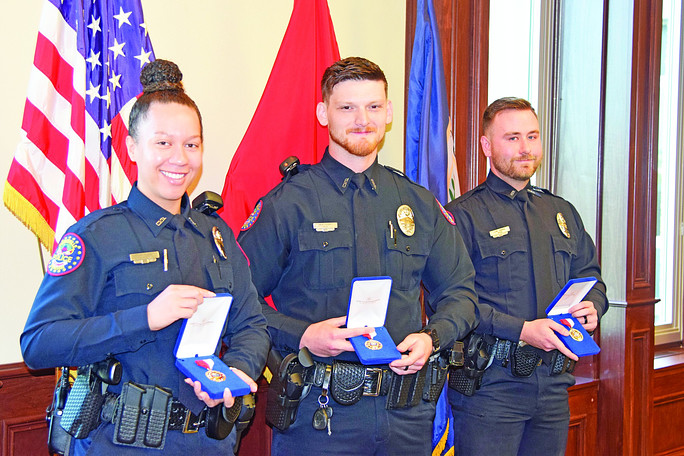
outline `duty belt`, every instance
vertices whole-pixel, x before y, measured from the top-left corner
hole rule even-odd
[[[168,428],[170,430],[180,430],[184,433],[196,433],[202,427],[206,426],[206,418],[207,410],[206,406],[198,415],[194,414],[179,401],[174,398],[171,403],[171,407],[169,415]]]
[[[308,384],[318,387],[323,385],[326,368],[329,368],[338,375],[333,375],[331,388],[334,389],[341,382],[345,383],[344,378],[360,379],[363,378],[363,396],[372,396],[370,397],[384,396],[388,394],[392,375],[394,374],[389,368],[375,367],[367,367],[360,364],[349,362],[335,362],[335,369],[330,365],[316,361],[312,367],[306,374],[304,381]]]
[[[527,377],[531,376],[535,369],[543,363],[547,364],[550,369],[550,375],[559,375],[565,373],[573,373],[576,362],[557,350],[553,350],[548,352],[537,348],[523,342],[516,343],[509,340],[502,339],[498,339],[492,348],[493,358],[499,362],[504,368],[511,362],[511,370],[514,375],[522,377]]]

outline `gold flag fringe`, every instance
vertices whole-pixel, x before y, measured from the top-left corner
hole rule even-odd
[[[4,186],[3,201],[8,210],[20,220],[29,230],[35,234],[43,246],[51,253],[53,249],[55,233],[37,209],[18,191],[14,188],[6,181]]]

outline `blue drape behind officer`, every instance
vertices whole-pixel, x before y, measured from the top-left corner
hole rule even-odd
[[[140,76],[145,90],[131,111],[127,144],[129,155],[138,165],[138,178],[127,201],[89,214],[70,228],[52,257],[21,336],[21,345],[25,361],[30,368],[88,365],[112,356],[121,362],[123,374],[121,383],[108,389],[115,394],[131,384],[129,399],[138,391],[153,392],[155,385],[162,388],[155,400],[170,391],[173,406],[164,407],[165,454],[232,453],[235,430],[224,440],[210,439],[199,427],[205,424],[207,406],[232,405],[234,400],[227,389],[222,399],[214,400],[201,390],[199,382],[192,384],[175,367],[174,348],[183,320],[193,315],[204,299],[218,292],[230,293],[235,297],[220,338],[227,348],[221,359],[256,391],[255,379],[261,374],[270,344],[265,322],[244,254],[240,250],[229,227],[216,215],[207,215],[191,208],[186,191],[201,171],[203,135],[199,109],[183,90],[180,71],[172,62],[157,60],[145,66]],[[154,451],[140,446],[123,446],[113,442],[115,424],[106,419],[86,438],[73,440],[72,454],[124,454]],[[195,426],[194,434],[180,431],[189,421]]]
[[[570,278],[596,277],[598,282],[584,300],[569,310],[589,332],[595,330],[601,316],[607,311],[607,300],[594,245],[574,207],[567,201],[530,184],[530,179],[540,164],[542,153],[538,119],[530,103],[523,99],[503,98],[492,103],[484,113],[481,143],[484,152],[491,162],[491,170],[485,182],[445,206],[452,212],[476,271],[475,284],[482,318],[476,333],[491,336],[492,364],[484,371],[479,388],[470,397],[450,388],[449,397],[454,417],[456,454],[527,455],[531,454],[564,455],[569,422],[568,387],[575,383],[571,372],[577,357],[565,347],[554,331],[567,336],[568,330],[564,326],[546,318],[545,309]]]
[[[306,347],[314,356],[315,362],[303,379],[311,392],[299,404],[295,421],[285,430],[273,429],[273,454],[430,454],[435,404],[422,399],[424,374],[434,349],[447,346],[466,335],[478,323],[473,286],[474,273],[450,214],[446,213],[430,192],[407,179],[403,174],[377,163],[378,146],[392,117],[392,104],[387,98],[387,80],[379,67],[366,59],[351,57],[337,62],[327,69],[322,80],[323,101],[315,111],[321,124],[328,127],[330,144],[320,163],[309,167],[301,165],[297,174],[287,178],[259,202],[238,237],[249,258],[254,282],[261,298],[271,295],[277,311],[262,302],[275,348],[284,356]],[[344,327],[352,278],[369,270],[394,279],[385,324],[403,358],[370,370],[361,366],[348,338],[365,333],[366,329]],[[335,390],[347,381],[362,386],[365,393],[349,401],[335,396]],[[421,280],[433,297],[426,311],[430,322],[423,328],[419,298]],[[329,399],[328,426],[312,424],[312,418],[323,402]],[[332,377],[327,384],[328,370],[332,369]],[[332,399],[324,393],[330,388]]]

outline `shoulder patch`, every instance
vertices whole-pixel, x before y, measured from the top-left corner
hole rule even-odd
[[[436,197],[435,200],[437,203],[442,213],[446,219],[451,225],[455,225],[455,220],[452,214],[443,207]]]
[[[259,216],[263,206],[263,201],[259,200],[253,211],[245,221],[241,227],[240,231],[245,231],[250,229],[257,220]]]
[[[48,265],[47,271],[50,276],[58,276],[65,275],[74,271],[79,268],[83,261],[85,254],[85,247],[81,238],[77,235],[73,233],[66,233],[62,238],[51,259]]]

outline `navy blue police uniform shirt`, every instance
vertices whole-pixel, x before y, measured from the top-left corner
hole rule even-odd
[[[251,263],[252,277],[261,298],[271,295],[277,311],[262,301],[274,347],[283,353],[298,351],[301,337],[310,324],[347,314],[351,281],[354,277],[356,251],[352,205],[353,190],[349,184],[354,172],[335,160],[327,150],[320,163],[309,167],[301,166],[300,171],[277,186],[257,204],[252,214],[245,223],[238,238]],[[378,243],[380,259],[380,275],[391,277],[393,281],[385,325],[396,344],[410,334],[423,328],[419,298],[421,281],[432,297],[426,307],[430,327],[436,329],[443,347],[464,336],[475,327],[478,317],[473,287],[474,271],[457,231],[448,221],[450,217],[430,192],[409,180],[403,174],[379,165],[377,161],[364,172],[366,189],[372,196],[372,210],[367,216]],[[408,237],[397,226],[397,209],[404,203],[412,208],[415,220],[415,233]],[[338,224],[333,230],[316,230],[313,225],[329,222]],[[336,358],[358,362],[354,352],[344,352]],[[396,235],[390,236],[389,221],[396,227]]]
[[[35,369],[63,366],[78,366],[103,360],[111,354],[123,364],[122,383],[109,389],[117,393],[125,381],[163,386],[171,389],[177,398],[180,387],[186,388],[183,375],[175,366],[174,348],[183,320],[179,320],[158,331],[151,331],[148,325],[147,305],[170,284],[195,285],[218,293],[227,292],[234,296],[222,338],[228,348],[222,359],[229,366],[238,368],[254,379],[258,377],[265,362],[270,344],[266,324],[250,274],[247,260],[237,244],[229,227],[216,215],[208,216],[190,208],[188,196],[183,196],[181,213],[185,221],[182,231],[192,237],[195,252],[181,251],[177,258],[173,242],[174,230],[168,225],[172,215],[151,201],[134,186],[126,202],[89,214],[71,227],[60,243],[37,294],[21,338],[21,348],[27,365]],[[190,278],[181,274],[180,267],[193,255],[199,255],[201,270]],[[135,264],[129,255],[137,253],[157,255],[156,261],[143,264]],[[222,257],[212,234],[212,227],[217,227],[222,237],[226,258]],[[168,259],[165,272],[164,249]]]
[[[523,191],[529,192],[531,204],[535,204],[543,219],[537,229],[543,232],[549,239],[553,254],[552,266],[544,271],[552,285],[553,294],[544,298],[544,302],[537,302],[530,249],[530,238],[521,204],[516,200],[517,190],[490,172],[485,182],[445,206],[453,214],[469,255],[476,270],[475,288],[478,295],[481,320],[477,332],[513,341],[518,341],[524,321],[546,317],[546,309],[556,295],[571,278],[594,277],[599,280],[585,298],[593,303],[600,318],[608,309],[605,285],[601,278],[595,246],[585,229],[577,211],[569,202],[542,189],[528,185]],[[562,224],[556,216],[560,213],[567,227],[567,235],[563,233]]]

